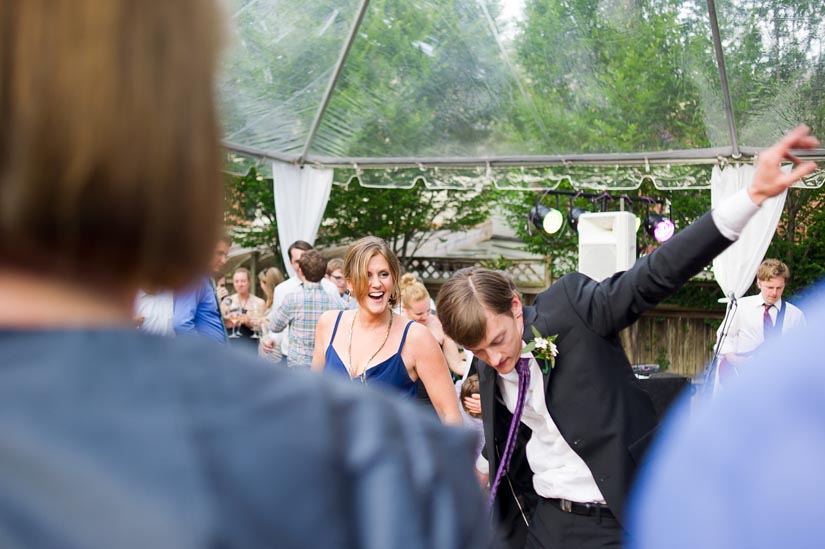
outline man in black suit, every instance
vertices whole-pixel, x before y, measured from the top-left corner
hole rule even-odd
[[[437,309],[447,335],[477,355],[485,439],[485,455],[489,462],[493,497],[511,546],[546,547],[597,547],[622,543],[625,500],[635,472],[658,421],[652,403],[637,381],[618,339],[619,332],[677,289],[738,238],[741,231],[765,199],[776,196],[816,168],[812,162],[800,163],[790,149],[814,148],[819,144],[802,125],[761,154],[752,185],[692,224],[653,253],[640,259],[631,269],[598,283],[579,273],[567,274],[537,297],[534,307],[524,307],[511,279],[503,273],[479,268],[461,270],[438,292]],[[557,336],[555,366],[542,368],[536,359],[551,353],[523,352],[523,345],[534,340],[534,328],[543,338]],[[798,164],[789,175],[779,170],[780,162],[786,159]],[[510,426],[513,414],[520,415],[520,423]],[[513,449],[507,452],[507,438],[513,439]],[[502,464],[499,483],[493,482]]]

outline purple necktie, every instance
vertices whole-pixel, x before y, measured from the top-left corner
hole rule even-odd
[[[770,309],[772,305],[766,303],[762,305],[764,306],[763,320],[763,338],[768,339],[774,335],[774,324],[770,316]]]
[[[515,445],[530,379],[529,358],[520,358],[515,368],[519,377],[518,394],[505,446],[504,452],[498,467],[490,492],[488,503],[491,508],[495,498],[498,487],[503,477],[508,471]]]

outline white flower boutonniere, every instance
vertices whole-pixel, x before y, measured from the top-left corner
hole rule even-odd
[[[522,349],[522,353],[531,352],[538,362],[543,373],[546,374],[555,366],[555,358],[558,354],[558,349],[555,344],[558,334],[546,337],[542,336],[535,326],[531,326],[534,335],[534,339]]]

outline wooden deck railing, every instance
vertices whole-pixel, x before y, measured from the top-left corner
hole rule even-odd
[[[547,287],[550,283],[548,270],[543,260],[525,260],[521,259],[509,260],[496,260],[469,258],[435,257],[415,257],[410,260],[408,270],[415,273],[426,286],[436,289],[449,279],[454,273],[463,268],[477,266],[502,269],[512,275],[520,291],[533,294]]]

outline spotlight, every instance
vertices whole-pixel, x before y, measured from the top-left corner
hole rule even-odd
[[[554,208],[550,208],[542,204],[539,204],[530,211],[529,217],[534,225],[548,234],[555,234],[561,229],[564,219],[560,211]]]
[[[570,211],[567,219],[570,226],[576,231],[578,227],[579,217],[583,214],[587,211],[578,207],[573,207]]]
[[[672,220],[663,216],[656,214],[648,214],[645,219],[644,223],[645,231],[650,235],[658,242],[664,242],[670,239],[675,234],[675,226]]]

